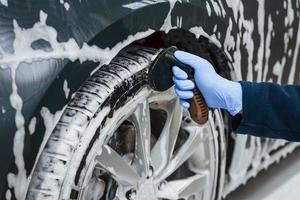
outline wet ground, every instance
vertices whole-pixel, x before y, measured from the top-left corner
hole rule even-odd
[[[235,191],[229,195],[227,197],[225,200],[284,200],[300,200],[300,149],[298,148],[295,152],[291,154],[277,164],[274,164],[268,168],[268,170],[260,172],[255,178],[250,179],[246,185],[240,187]]]

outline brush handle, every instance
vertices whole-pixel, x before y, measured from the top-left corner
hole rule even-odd
[[[194,90],[193,89],[193,94],[194,94],[193,98],[187,101],[190,103],[190,108],[188,109],[190,113],[192,119],[196,122],[200,124],[205,124],[208,120],[208,107],[200,91],[196,86]],[[188,77],[188,79],[193,81],[195,84],[194,75],[194,69],[184,64],[177,59],[174,54],[177,49],[175,46],[172,50],[168,50],[170,51],[165,55],[169,63],[173,66],[175,65],[187,73]]]
[[[203,124],[207,122],[208,120],[208,107],[200,91],[198,91],[200,90],[195,88],[193,91],[194,97],[191,99],[187,101],[191,104],[190,105],[189,109],[188,109],[192,119],[196,122],[200,124]],[[195,82],[193,79],[192,82],[193,80],[195,84]]]

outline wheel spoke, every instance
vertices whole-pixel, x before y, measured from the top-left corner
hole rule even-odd
[[[167,182],[165,184],[158,192],[158,196],[159,198],[168,199],[175,199],[186,198],[192,195],[195,195],[205,188],[208,184],[208,177],[207,175],[203,173],[204,174],[198,174],[193,176],[186,179],[178,180]]]
[[[189,136],[185,143],[182,146],[172,158],[171,160],[161,174],[159,175],[158,180],[163,180],[169,176],[171,174],[180,166],[196,151],[199,146],[199,145],[202,140],[201,133],[202,135],[201,131],[197,131],[198,128],[194,127],[190,127]]]
[[[137,185],[140,178],[138,175],[128,163],[128,162],[123,159],[120,155],[107,145],[104,145],[102,149],[102,150],[101,154],[96,156],[96,162],[105,170],[112,175],[117,182],[120,183],[127,185],[132,185],[136,186]]]
[[[144,175],[149,175],[150,161],[150,146],[151,136],[150,138],[151,133],[150,116],[149,104],[148,101],[144,101],[146,102],[140,103],[137,107],[137,108],[131,117],[129,118],[135,125],[137,133],[136,136],[135,159],[134,160],[135,166],[137,166],[137,169],[140,169],[139,173],[145,172],[146,174]]]
[[[155,171],[155,174],[159,174],[162,170],[168,163],[170,159],[172,156],[175,145],[181,124],[182,118],[182,108],[179,104],[177,97],[175,100],[173,100],[166,105],[167,117],[166,123],[158,140],[153,148],[151,152],[151,157]]]

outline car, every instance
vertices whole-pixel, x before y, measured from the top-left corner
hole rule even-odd
[[[231,117],[226,111],[219,109],[209,109],[209,121],[202,126],[194,122],[187,111],[180,106],[172,88],[164,92],[153,91],[148,84],[148,68],[162,49],[172,46],[200,56],[212,63],[219,75],[232,80],[264,81],[282,84],[298,84],[300,68],[296,66],[299,60],[300,26],[298,1],[246,0],[91,0],[56,1],[44,0],[0,0],[0,136],[1,152],[0,185],[1,199],[43,199],[47,200],[70,199],[185,199],[208,200],[224,198],[232,191],[262,170],[281,159],[298,147],[296,143],[238,134],[231,129]]]

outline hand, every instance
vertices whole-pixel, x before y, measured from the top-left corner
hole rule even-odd
[[[192,54],[182,51],[176,51],[175,56],[178,60],[187,65],[193,68],[195,72],[195,82],[197,86],[201,92],[209,108],[222,108],[228,110],[230,114],[234,116],[242,110],[242,88],[240,83],[232,81],[225,79],[217,74],[214,69],[212,65],[206,60],[202,58]],[[176,94],[179,96],[181,105],[187,109],[191,105],[185,100],[193,97],[193,93],[192,91],[195,86],[193,82],[187,79],[188,77],[186,73],[182,70],[176,66],[172,67],[173,75],[173,82],[174,80]]]

